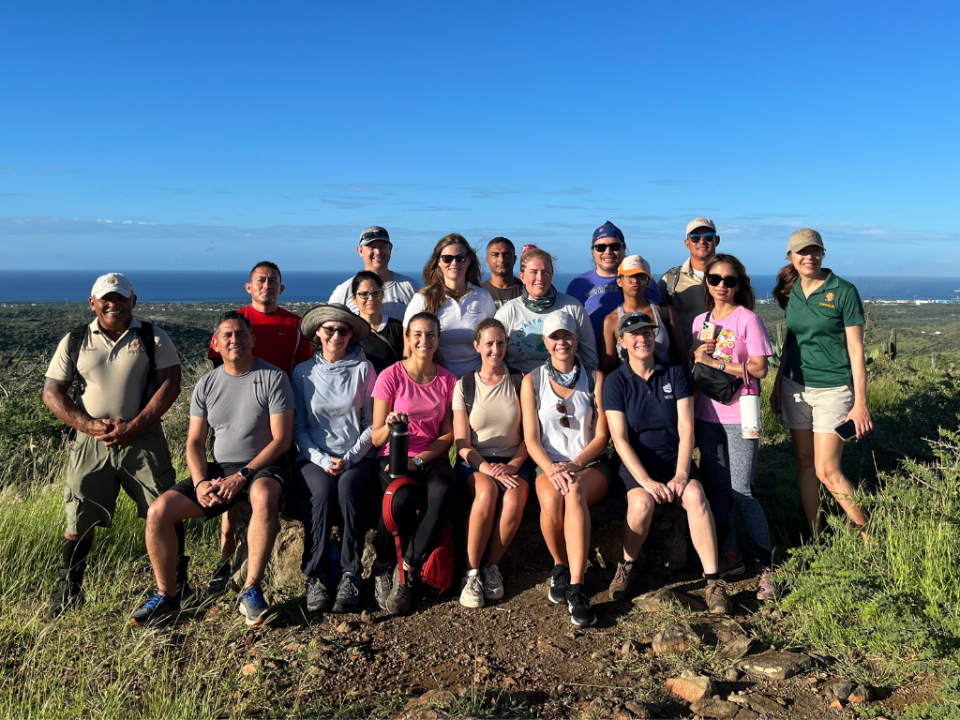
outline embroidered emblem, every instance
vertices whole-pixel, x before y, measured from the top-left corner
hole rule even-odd
[[[835,297],[835,293],[831,292],[827,292],[825,296],[825,300],[828,302],[833,302],[833,301]]]
[[[672,384],[670,383],[666,383],[663,387],[664,393],[667,394],[671,394],[673,391]]]

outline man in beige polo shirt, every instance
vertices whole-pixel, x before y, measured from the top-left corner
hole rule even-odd
[[[686,227],[685,245],[690,254],[682,265],[672,268],[665,273],[658,283],[663,300],[674,309],[680,329],[680,334],[685,346],[684,357],[688,359],[693,340],[692,323],[698,315],[706,312],[703,285],[704,269],[707,263],[716,253],[716,248],[720,241],[714,222],[707,217],[699,217],[689,222]]]
[[[59,419],[77,432],[68,461],[65,492],[66,522],[58,584],[46,613],[50,620],[83,601],[82,581],[96,526],[110,527],[121,487],[136,504],[140,518],[146,518],[148,507],[159,495],[176,483],[168,447],[159,422],[180,393],[181,377],[180,360],[176,349],[166,332],[132,316],[137,299],[129,279],[119,273],[107,273],[96,280],[88,304],[97,316],[90,324],[76,329],[62,339],[48,367],[42,400]],[[187,559],[183,554],[183,525],[178,528],[178,580],[185,588]],[[68,393],[76,381],[79,389],[72,399]]]

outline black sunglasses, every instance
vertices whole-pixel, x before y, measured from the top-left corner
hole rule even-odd
[[[601,254],[607,251],[618,252],[624,247],[624,243],[611,243],[607,244],[597,244],[593,245],[593,250],[598,253]]]
[[[321,326],[321,330],[330,337],[337,335],[344,337],[348,337],[352,332],[350,328],[346,326]]]
[[[557,411],[562,414],[562,416],[559,421],[562,427],[569,429],[571,426],[570,418],[568,414],[566,405],[562,399],[557,402],[556,407]]]
[[[708,283],[712,286],[716,287],[723,283],[724,287],[728,288],[736,288],[739,284],[739,278],[736,276],[722,276],[718,274],[710,273],[706,277]]]
[[[439,256],[440,261],[446,265],[452,264],[455,260],[461,264],[467,263],[468,257],[466,254],[449,255],[451,254],[444,254]]]

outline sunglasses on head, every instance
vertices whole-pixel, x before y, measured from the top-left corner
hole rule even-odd
[[[724,287],[728,288],[736,288],[739,284],[739,278],[736,276],[722,276],[718,274],[710,273],[706,277],[708,284],[715,287],[723,283]]]
[[[445,254],[438,256],[441,262],[446,265],[450,265],[455,261],[461,264],[467,263],[468,256],[462,253],[455,255]]]
[[[596,244],[593,245],[593,250],[598,253],[602,254],[607,251],[618,252],[624,247],[624,243],[616,242],[618,243]]]
[[[702,239],[706,242],[712,243],[716,241],[716,237],[717,237],[715,233],[705,233],[701,234],[697,233],[693,233],[687,236],[692,242],[697,243]]]
[[[569,429],[571,426],[570,418],[564,401],[563,399],[557,401],[556,408],[557,410],[562,416],[559,422],[560,422],[561,426],[567,429]]]
[[[344,337],[351,335],[351,329],[346,326],[321,326],[321,330],[327,335],[331,337],[338,335]]]
[[[381,298],[383,295],[383,290],[381,289],[370,291],[357,291],[356,296],[363,300],[365,300],[371,297],[376,299],[377,298]]]

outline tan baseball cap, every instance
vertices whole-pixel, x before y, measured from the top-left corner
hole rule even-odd
[[[110,293],[117,293],[127,298],[131,297],[134,293],[134,289],[132,283],[123,274],[117,273],[109,273],[99,277],[94,284],[91,293],[94,298],[101,299],[106,295]]]
[[[543,337],[549,337],[554,333],[560,330],[566,330],[572,333],[578,333],[578,328],[577,323],[571,314],[561,310],[550,313],[545,316],[543,320]]]
[[[791,234],[788,241],[787,252],[795,252],[809,246],[816,246],[825,249],[820,233],[814,230],[805,228],[796,231]]]
[[[652,279],[652,275],[649,263],[645,259],[638,255],[632,255],[624,258],[618,270],[618,274],[628,276],[639,274],[645,274]]]
[[[688,223],[686,227],[686,235],[688,235],[694,230],[701,227],[707,227],[716,232],[716,227],[714,221],[705,217],[698,217]]]

